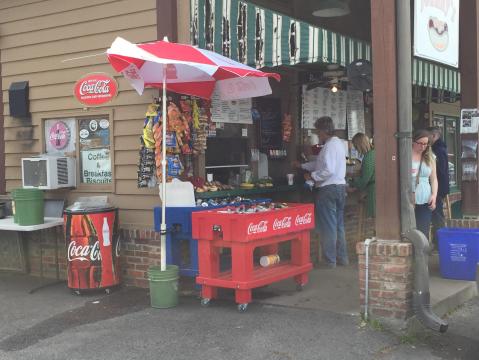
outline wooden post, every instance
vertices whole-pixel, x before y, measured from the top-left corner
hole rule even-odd
[[[398,143],[395,135],[398,131],[397,108],[396,46],[396,35],[395,0],[371,0],[371,24],[374,103],[373,107],[374,129],[374,140],[376,151],[376,234],[379,239],[390,240],[400,240],[400,212],[399,189]]]
[[[5,152],[4,129],[4,111],[3,90],[0,94],[0,194],[5,194],[6,189],[5,172]],[[2,77],[1,60],[0,63],[0,88],[2,88]],[[0,54],[1,56],[1,49]]]
[[[478,30],[479,7],[476,1],[462,1],[460,5],[460,57],[459,61],[461,72],[461,108],[479,108],[479,78]],[[479,181],[466,181],[462,183],[462,212],[466,215],[479,216],[479,202],[478,198],[479,186]],[[477,141],[477,134],[463,134],[459,139],[468,138],[473,138]],[[458,176],[462,176],[462,167],[458,167]],[[461,149],[461,143],[459,143],[459,149]]]

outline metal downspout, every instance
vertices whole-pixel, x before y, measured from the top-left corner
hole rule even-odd
[[[430,304],[429,279],[428,265],[429,247],[428,241],[424,234],[415,229],[416,225],[413,205],[410,200],[411,188],[411,165],[412,161],[411,154],[412,144],[411,140],[412,126],[412,83],[411,64],[412,60],[411,41],[411,18],[410,1],[396,0],[397,58],[397,100],[398,112],[400,176],[401,222],[401,237],[410,241],[414,247],[414,277],[413,308],[416,315],[423,325],[437,331],[443,332],[447,330],[448,324],[432,312]]]

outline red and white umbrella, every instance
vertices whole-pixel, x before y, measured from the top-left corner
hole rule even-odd
[[[280,75],[273,73],[266,73],[232,60],[216,53],[189,45],[160,41],[138,44],[133,44],[118,36],[107,51],[108,59],[116,71],[122,73],[141,96],[146,86],[162,88],[166,67],[166,87],[168,91],[209,99],[215,89],[222,100],[229,100],[261,96],[271,94],[271,88],[267,78],[271,77],[279,81]]]
[[[256,97],[271,94],[271,89],[268,78],[271,77],[279,81],[280,75],[273,73],[266,73],[237,62],[216,53],[187,45],[162,41],[139,44],[133,44],[118,36],[107,51],[108,59],[115,70],[123,74],[137,92],[141,95],[146,86],[162,88],[163,92],[162,97],[162,114],[166,114],[166,90],[199,97],[209,99],[216,90],[221,100],[228,100]],[[166,189],[166,176],[162,176],[161,192],[162,196],[162,220],[160,228],[161,240],[161,271],[166,270],[166,213],[165,209]],[[162,126],[162,174],[166,175],[166,126]]]

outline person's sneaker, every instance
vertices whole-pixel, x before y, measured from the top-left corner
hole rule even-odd
[[[349,261],[337,261],[337,265],[342,266],[347,266],[349,265]]]

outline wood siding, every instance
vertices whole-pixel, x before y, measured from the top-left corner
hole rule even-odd
[[[139,143],[146,106],[159,93],[155,90],[147,90],[143,96],[139,96],[122,77],[115,73],[103,53],[118,35],[132,42],[144,42],[157,40],[157,0],[0,0],[0,47],[1,77],[0,81],[3,101],[5,157],[5,175],[7,191],[21,186],[21,175],[20,158],[44,152],[43,119],[67,116],[87,116],[91,114],[112,114],[113,150],[114,191],[107,194],[111,203],[120,208],[120,221],[122,227],[140,228],[153,226],[152,207],[159,204],[158,189],[138,189],[136,183]],[[91,72],[105,72],[115,77],[119,85],[118,96],[104,107],[87,110],[73,97],[73,86],[78,79]],[[8,103],[8,89],[11,83],[18,81],[29,81],[31,121],[10,117]],[[69,191],[52,191],[49,195],[67,197],[69,204],[78,197],[90,194],[79,190]],[[71,61],[64,60],[98,54],[99,55]]]

